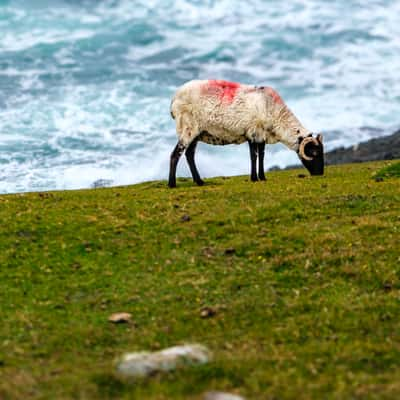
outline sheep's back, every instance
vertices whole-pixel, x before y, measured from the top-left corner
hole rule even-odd
[[[178,134],[184,132],[188,123],[197,133],[206,132],[199,139],[211,144],[241,143],[248,139],[260,141],[265,140],[265,133],[269,128],[273,103],[277,102],[265,92],[271,88],[263,88],[223,81],[202,80],[188,82],[178,89],[172,102],[171,112],[177,119],[177,128]]]

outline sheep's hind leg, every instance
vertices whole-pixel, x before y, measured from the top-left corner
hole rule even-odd
[[[200,186],[204,185],[204,182],[200,177],[199,173],[195,164],[195,152],[198,140],[199,139],[194,139],[190,144],[187,149],[185,153],[186,158],[193,178],[193,180],[196,184]]]
[[[168,184],[169,187],[172,188],[176,187],[176,170],[178,162],[186,147],[183,143],[179,141],[171,154],[170,161],[169,181]]]
[[[259,180],[261,180],[265,181],[266,179],[264,169],[264,162],[265,146],[265,142],[263,142],[257,144],[258,148],[258,164],[259,162],[258,171],[258,176]]]
[[[258,181],[257,173],[256,169],[257,159],[257,143],[250,141],[248,141],[249,145],[250,152],[251,166],[251,181],[256,182],[254,181]]]

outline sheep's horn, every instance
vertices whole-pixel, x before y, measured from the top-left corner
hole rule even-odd
[[[311,136],[304,138],[301,142],[299,148],[299,155],[305,160],[311,161],[313,158],[306,155],[305,152],[305,146],[309,143],[313,142],[314,143],[318,146],[319,144],[317,140]]]

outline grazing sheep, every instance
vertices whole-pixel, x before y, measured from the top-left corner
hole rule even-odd
[[[295,116],[285,104],[277,92],[268,87],[258,87],[219,80],[194,80],[186,83],[178,89],[171,103],[171,115],[176,121],[176,128],[179,140],[171,155],[170,162],[169,187],[176,187],[176,168],[180,157],[184,151],[194,180],[199,186],[204,184],[195,165],[194,156],[197,142],[201,141],[209,144],[218,145],[249,143],[251,163],[251,181],[265,180],[264,169],[264,156],[265,144],[271,144],[281,142],[298,153],[300,159],[311,175],[322,175],[324,168],[322,134],[314,138],[310,132],[304,128]],[[258,156],[258,177],[256,170]]]

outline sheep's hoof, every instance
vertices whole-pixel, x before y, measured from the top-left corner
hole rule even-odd
[[[176,188],[176,181],[175,183],[171,182],[169,184],[168,182],[168,187],[171,188]]]
[[[204,181],[200,179],[201,180],[196,181],[195,183],[199,186],[203,186],[205,182]]]
[[[257,182],[258,180],[259,179],[255,176],[254,178],[252,175],[251,180],[253,182]]]
[[[259,179],[261,181],[266,181],[266,177],[264,176],[260,176]]]

